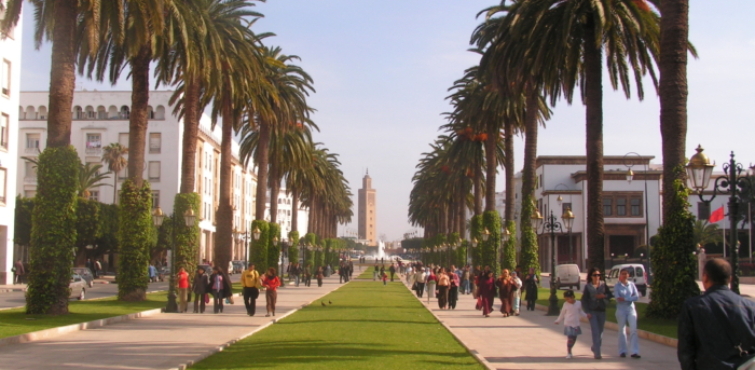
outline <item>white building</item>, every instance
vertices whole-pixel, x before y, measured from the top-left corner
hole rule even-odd
[[[112,143],[121,143],[124,147],[128,146],[131,91],[76,91],[74,95],[71,141],[84,163],[102,163],[102,148]],[[168,214],[172,213],[174,198],[180,189],[183,125],[172,113],[173,109],[168,103],[173,91],[151,91],[150,96],[150,116],[145,157],[145,171],[144,178],[150,182],[153,195],[153,207],[159,206]],[[220,161],[220,124],[212,130],[209,116],[201,118],[196,156],[196,169],[195,190],[201,197],[199,224],[201,231],[199,259],[213,260],[214,237],[219,193]],[[17,194],[31,198],[36,192],[36,174],[33,166],[19,157],[24,156],[34,157],[43,149],[46,141],[46,119],[48,99],[48,92],[22,92],[20,102],[15,105],[20,113],[20,135],[13,141],[23,148],[12,162],[24,170],[16,177]],[[234,154],[232,196],[235,226],[240,231],[253,220],[254,196],[256,189],[256,176],[251,166],[243,168],[238,159],[238,145],[234,141],[232,149]],[[111,203],[116,199],[113,186],[102,186],[91,191],[91,198],[104,203]],[[233,259],[245,258],[243,244],[235,247]],[[124,169],[117,177],[118,190],[127,176]],[[112,177],[104,183],[113,184]]]
[[[621,156],[604,156],[603,203],[605,243],[605,255],[608,260],[612,254],[617,257],[627,254],[631,257],[637,248],[647,244],[650,237],[654,236],[661,223],[661,205],[660,186],[662,171],[653,169],[650,163],[654,156],[627,157]],[[537,208],[546,220],[552,214],[562,223],[561,216],[567,208],[571,209],[575,216],[570,238],[565,229],[563,233],[556,233],[557,264],[572,261],[579,264],[583,270],[586,266],[587,252],[586,225],[587,205],[587,177],[585,169],[586,160],[585,156],[541,156],[537,158],[535,200]],[[550,233],[538,236],[539,256],[544,271],[550,271],[551,252]],[[634,173],[633,181],[627,181],[627,173],[630,167]],[[517,186],[517,200],[521,199],[521,187]],[[518,205],[516,215],[520,214],[521,201]]]
[[[18,25],[4,38],[0,37],[0,284],[12,284],[13,276],[11,269],[15,259],[22,259],[26,260],[26,256],[15,253],[13,240],[14,236],[14,218],[16,185],[13,180],[17,178],[18,134],[18,113],[21,59],[22,25],[20,19]],[[4,18],[4,13],[0,10],[0,19]]]
[[[267,194],[268,200],[265,211],[265,220],[269,222],[271,220],[270,215],[271,208],[269,202],[272,201],[277,201],[277,214],[276,223],[281,227],[281,238],[285,241],[293,228],[292,221],[292,214],[293,210],[292,203],[293,198],[292,195],[286,194],[286,189],[281,186],[277,199],[274,200],[269,189]],[[304,236],[307,232],[309,216],[308,208],[299,205],[297,224],[297,230],[301,236]]]

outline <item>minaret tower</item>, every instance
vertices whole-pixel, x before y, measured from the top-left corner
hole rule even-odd
[[[359,239],[366,240],[368,245],[373,246],[377,245],[376,220],[376,190],[371,188],[371,179],[367,170],[366,174],[363,179],[362,188],[358,190],[358,229]]]

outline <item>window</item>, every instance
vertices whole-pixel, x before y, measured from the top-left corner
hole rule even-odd
[[[25,161],[25,178],[32,179],[36,179],[37,175],[37,171],[36,166],[35,164],[29,161]]]
[[[8,150],[10,117],[6,114],[0,114],[0,149]]]
[[[86,154],[99,154],[101,151],[101,134],[97,133],[98,134],[88,133],[86,136]]]
[[[124,166],[118,173],[118,178],[121,179],[126,179],[128,176],[128,166]]]
[[[641,216],[641,199],[639,198],[631,198],[630,201],[630,210],[631,216]]]
[[[118,142],[122,147],[127,148],[129,147],[129,133],[119,133],[119,138]]]
[[[5,168],[0,168],[0,203],[6,203],[6,187],[7,169]]]
[[[40,138],[40,134],[26,134],[26,149],[32,149],[36,152],[39,148]]]
[[[160,153],[161,151],[161,133],[150,133],[149,136],[149,152],[152,153]]]
[[[604,217],[608,216],[612,216],[613,214],[612,210],[613,210],[612,206],[613,202],[612,203],[613,198],[604,198],[603,201],[603,215]]]
[[[158,207],[159,205],[159,191],[157,190],[153,190],[152,193],[152,208],[154,209]]]
[[[0,92],[3,96],[10,97],[11,79],[11,61],[4,59],[2,62],[2,70],[0,70]]]
[[[616,198],[616,212],[617,216],[626,216],[627,214],[626,205],[627,199],[623,197],[619,197],[621,198]]]
[[[24,193],[24,197],[28,198],[32,198],[36,196],[36,191],[34,190],[25,190]]]
[[[93,201],[99,201],[99,191],[97,190],[92,190],[94,191],[90,191],[90,195],[89,199]]]
[[[708,202],[698,202],[697,209],[697,216],[698,220],[708,220],[710,217],[710,203]]]
[[[148,168],[149,176],[149,180],[152,181],[160,181],[161,163],[158,161],[150,161],[149,164],[149,170]]]
[[[130,110],[128,106],[122,106],[119,113],[119,118],[122,119],[129,119],[130,115]]]

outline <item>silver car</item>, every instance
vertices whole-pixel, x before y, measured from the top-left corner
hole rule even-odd
[[[81,276],[75,273],[72,273],[71,280],[69,284],[70,292],[69,298],[75,298],[79,300],[84,300],[86,295],[87,283]]]

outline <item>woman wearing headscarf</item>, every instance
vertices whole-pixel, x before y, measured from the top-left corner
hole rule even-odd
[[[535,302],[538,296],[538,283],[539,281],[534,269],[535,268],[529,268],[529,272],[526,276],[523,283],[524,283],[525,291],[526,309],[531,311],[535,311]]]
[[[513,311],[513,294],[516,289],[515,285],[509,274],[509,269],[504,269],[501,275],[496,282],[496,286],[499,290],[499,297],[501,301],[501,307],[500,311],[504,317],[508,317]]]
[[[484,317],[489,317],[490,312],[492,311],[492,307],[495,295],[495,283],[492,271],[485,271],[479,278],[477,282],[479,299],[478,297],[478,306],[483,312]]]

